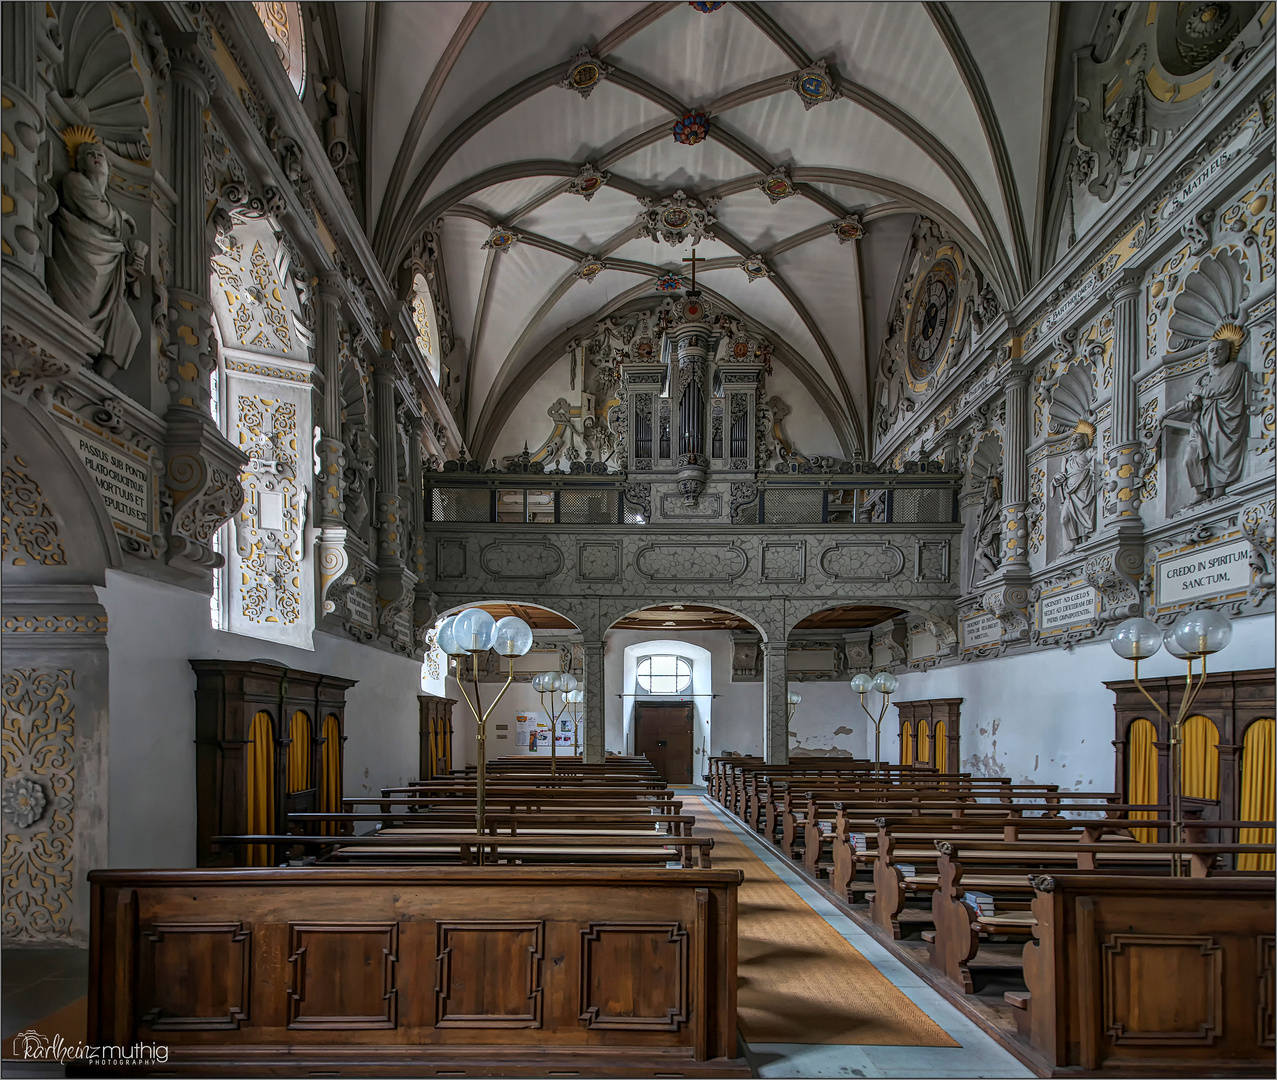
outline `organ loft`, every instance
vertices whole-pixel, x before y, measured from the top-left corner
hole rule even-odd
[[[434,3],[55,0],[0,6],[0,389],[2,400],[0,1051],[5,1075],[621,1077],[1257,1076],[1274,1071],[1275,192],[1274,3],[1248,2]]]

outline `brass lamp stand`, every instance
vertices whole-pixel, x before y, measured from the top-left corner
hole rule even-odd
[[[1231,639],[1232,627],[1226,616],[1209,609],[1185,613],[1165,634],[1154,622],[1140,618],[1127,619],[1115,629],[1110,639],[1110,645],[1116,654],[1133,661],[1135,685],[1167,724],[1170,782],[1171,844],[1184,843],[1185,825],[1183,810],[1183,726],[1207,678],[1207,656],[1224,648]],[[1163,645],[1174,656],[1187,662],[1185,688],[1174,719],[1145,689],[1139,678],[1139,662],[1157,653]],[[1172,855],[1172,876],[1185,876],[1181,854],[1177,852]],[[1200,658],[1201,671],[1194,677],[1194,662]]]
[[[476,832],[481,836],[486,832],[486,722],[514,680],[513,661],[516,656],[525,655],[532,646],[533,634],[526,622],[515,616],[508,616],[498,621],[481,608],[470,608],[444,621],[438,632],[436,640],[439,648],[449,656],[469,655],[471,660],[472,701],[461,679],[457,680],[460,691],[476,721],[477,729],[476,802]],[[479,689],[479,665],[481,657],[491,649],[508,658],[508,672],[504,685],[486,709],[482,708]],[[484,861],[484,851],[481,845],[478,850],[478,861],[481,866]]]
[[[898,688],[898,680],[891,672],[883,671],[874,676],[863,673],[856,675],[850,682],[851,689],[858,694],[861,708],[873,724],[875,734],[874,751],[875,776],[881,777],[881,752],[880,747],[881,725],[890,706],[890,698]],[[865,695],[872,690],[876,690],[882,695],[883,701],[877,717],[870,713],[865,704]]]
[[[568,695],[577,689],[577,678],[570,673],[551,672],[535,675],[532,681],[533,689],[539,693],[543,710],[550,720],[551,736],[551,775],[557,775],[557,725],[560,717],[569,704]],[[561,692],[563,699],[558,712],[554,712],[554,692]],[[547,692],[551,695],[549,710],[545,704],[545,696]]]

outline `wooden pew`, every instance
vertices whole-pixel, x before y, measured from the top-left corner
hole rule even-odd
[[[1021,1028],[1048,1069],[1124,1069],[1128,1074],[1205,1076],[1244,1073],[1273,1076],[1274,1052],[1274,889],[1271,875],[1252,880],[1235,877],[1162,879],[1123,876],[1052,874],[1035,878],[1033,939],[1023,949],[1024,978],[1029,990]]]
[[[87,1043],[130,1047],[139,1042],[167,1046],[166,1061],[134,1060],[127,1075],[404,1075],[749,1076],[747,1063],[736,1056],[737,871],[517,867],[337,868],[140,871],[92,871]],[[119,1065],[88,1065],[80,1072],[121,1076]]]
[[[599,831],[630,830],[647,826],[678,836],[691,835],[696,819],[692,814],[669,815],[619,810],[594,810],[576,813],[542,812],[514,813],[492,812],[484,814],[487,831],[516,835],[520,833],[573,828],[586,828]],[[397,826],[426,827],[473,827],[475,819],[473,809],[467,812],[443,811],[416,813],[301,812],[288,815],[289,832],[308,833],[313,825],[330,822],[343,826],[374,824],[384,828]]]

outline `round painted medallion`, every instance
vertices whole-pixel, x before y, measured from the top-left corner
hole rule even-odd
[[[777,177],[767,181],[765,188],[766,193],[776,199],[787,197],[788,195],[792,194],[792,186],[787,180]]]
[[[691,214],[683,207],[672,207],[665,210],[661,216],[662,223],[668,228],[677,230],[685,228],[691,221]]]
[[[587,61],[577,66],[571,73],[571,82],[573,87],[579,90],[592,86],[600,80],[600,69],[596,64]]]
[[[678,290],[682,285],[682,280],[677,274],[667,274],[658,278],[655,283],[655,287],[658,291],[667,292],[673,292]]]
[[[602,179],[596,176],[589,176],[579,181],[578,187],[578,191],[583,194],[591,193],[598,189],[601,185]]]
[[[709,119],[705,113],[692,111],[686,114],[675,123],[673,130],[673,136],[676,142],[686,145],[696,145],[707,137],[709,129]]]
[[[809,74],[802,78],[799,84],[800,91],[803,96],[813,100],[818,100],[824,97],[828,91],[828,83],[823,77],[813,74]]]

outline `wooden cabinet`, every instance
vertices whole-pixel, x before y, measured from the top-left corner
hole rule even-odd
[[[424,780],[448,774],[452,769],[452,710],[456,700],[428,695],[419,695],[420,725],[419,778]]]
[[[255,661],[191,660],[196,675],[197,863],[202,866],[272,863],[271,852],[215,851],[210,841],[214,835],[284,832],[288,812],[341,810],[345,693],[356,681]]]
[[[1239,820],[1243,747],[1247,729],[1257,720],[1274,717],[1274,668],[1208,674],[1189,714],[1203,716],[1213,724],[1218,736],[1218,795],[1216,799],[1185,798],[1185,808],[1193,817],[1198,809],[1203,817],[1216,820]],[[1115,696],[1115,790],[1130,797],[1129,763],[1131,726],[1141,720],[1151,723],[1155,731],[1154,743],[1157,755],[1157,802],[1166,803],[1170,793],[1169,726],[1132,680],[1105,683]],[[1176,716],[1185,690],[1185,677],[1141,679],[1145,691],[1172,717]]]
[[[900,729],[901,764],[943,772],[959,772],[961,763],[959,718],[962,698],[893,702],[899,711]]]

